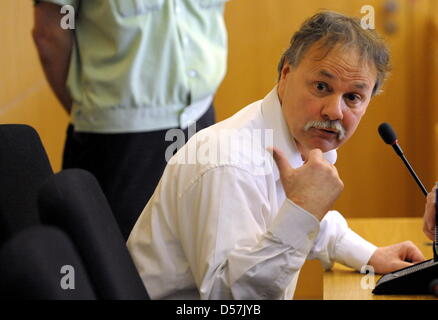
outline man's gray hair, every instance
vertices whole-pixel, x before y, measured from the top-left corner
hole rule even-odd
[[[323,11],[316,14],[305,21],[297,32],[292,37],[289,48],[284,52],[278,66],[279,79],[285,60],[293,67],[297,67],[306,51],[316,42],[321,41],[321,47],[327,49],[327,54],[338,44],[342,44],[344,47],[357,49],[361,58],[374,63],[377,71],[377,79],[372,93],[375,95],[379,93],[385,79],[390,69],[390,63],[389,50],[382,38],[381,39],[375,30],[367,29],[362,29],[359,19],[346,16],[335,12],[327,11]]]

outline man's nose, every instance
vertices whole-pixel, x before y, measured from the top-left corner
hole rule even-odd
[[[321,112],[323,119],[328,120],[342,120],[343,118],[343,101],[342,97],[332,96],[326,100]]]

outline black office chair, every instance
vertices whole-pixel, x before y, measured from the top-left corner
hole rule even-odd
[[[27,228],[17,233],[3,245],[0,251],[0,298],[5,299],[72,300],[97,299],[93,290],[87,273],[73,243],[66,234],[57,228],[39,225]]]
[[[67,169],[50,177],[40,190],[38,200],[42,223],[54,225],[65,231],[73,241],[82,257],[97,295],[101,299],[150,299],[129,253],[122,235],[107,201],[97,181],[91,173],[80,169]]]
[[[39,218],[37,210],[37,192],[42,183],[53,173],[50,163],[41,141],[36,131],[28,125],[0,125],[0,244],[10,237],[14,234],[25,228],[39,223]]]

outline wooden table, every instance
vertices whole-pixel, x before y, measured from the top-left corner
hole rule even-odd
[[[427,260],[433,257],[431,242],[422,232],[422,218],[364,218],[362,219],[349,219],[348,222],[350,227],[361,236],[378,246],[385,246],[407,240],[411,240],[423,253]],[[405,295],[373,295],[370,289],[362,289],[361,284],[361,280],[365,275],[339,264],[335,264],[332,270],[324,273],[323,280],[323,296],[324,300],[399,300],[437,299],[430,295],[419,295],[415,296]],[[381,275],[375,275],[375,283],[379,279]]]

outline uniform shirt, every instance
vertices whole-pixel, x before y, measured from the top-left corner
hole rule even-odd
[[[284,152],[292,167],[297,168],[304,164],[284,121],[276,87],[265,98],[246,107],[230,118],[197,133],[170,161],[155,192],[143,211],[128,240],[128,247],[150,296],[155,299],[197,299],[289,299],[293,297],[299,272],[306,259],[320,259],[325,269],[330,269],[335,261],[359,270],[368,262],[376,247],[359,236],[349,228],[346,221],[338,211],[329,211],[320,223],[313,215],[286,198],[277,167],[264,165],[273,157],[268,153],[250,151],[253,145],[259,151],[270,144]],[[336,150],[324,154],[325,158],[333,164],[336,159]],[[234,148],[222,147],[227,145],[227,140],[238,141]],[[195,152],[198,160],[189,159]],[[256,140],[265,141],[259,145]]]
[[[227,37],[223,14],[224,0],[42,0],[59,5],[71,5],[76,14],[74,35],[75,39],[67,83],[68,88],[73,98],[72,121],[77,131],[108,133],[150,131],[178,127],[184,128],[201,117],[211,104],[213,96],[225,74],[227,49]]]

